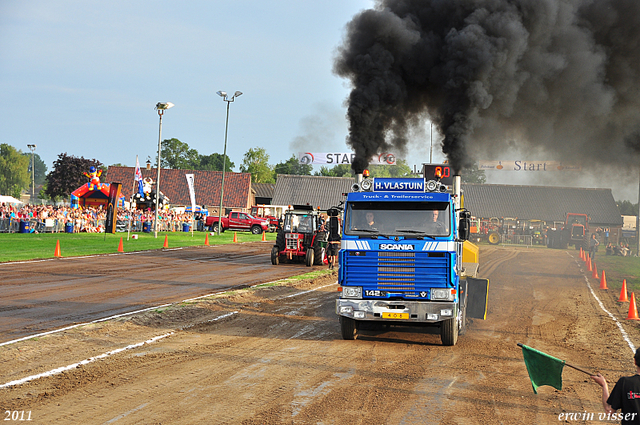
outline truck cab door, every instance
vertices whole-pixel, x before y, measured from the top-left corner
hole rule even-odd
[[[249,219],[247,215],[243,213],[238,213],[237,227],[244,230],[248,230],[250,228],[250,224]]]
[[[232,228],[237,228],[238,226],[238,213],[236,212],[231,212],[228,217],[229,227]]]

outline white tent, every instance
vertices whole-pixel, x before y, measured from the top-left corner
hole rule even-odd
[[[9,196],[4,196],[0,195],[0,204],[4,203],[7,204],[22,204],[24,203],[19,200],[14,198],[15,197]]]

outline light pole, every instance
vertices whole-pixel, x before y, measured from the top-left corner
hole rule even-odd
[[[217,94],[222,97],[223,101],[227,102],[226,120],[225,129],[225,137],[223,159],[223,166],[222,175],[221,190],[220,201],[219,216],[217,234],[220,235],[222,224],[221,216],[222,214],[223,202],[224,182],[225,178],[226,160],[227,137],[228,131],[229,109],[230,102],[234,102],[235,98],[240,96],[243,93],[237,90],[229,100],[227,97],[227,93],[222,91],[218,91]]]
[[[159,203],[160,181],[161,152],[162,117],[165,110],[170,108],[174,106],[174,104],[167,102],[164,103],[158,102],[155,107],[158,113],[159,117],[159,128],[158,151],[157,173],[156,186],[155,209],[154,234],[155,238],[157,238],[158,230],[158,213]]]
[[[34,153],[36,148],[36,144],[29,144],[27,145],[31,152],[31,159],[32,165],[31,163],[32,173],[32,193],[30,201],[33,202],[33,201],[35,197],[35,176],[34,157]]]

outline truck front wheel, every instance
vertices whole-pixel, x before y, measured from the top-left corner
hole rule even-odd
[[[442,322],[441,329],[441,340],[443,345],[448,346],[452,346],[457,343],[458,335],[458,321],[456,318],[452,318],[446,320]]]
[[[309,267],[313,266],[314,262],[314,250],[311,248],[309,248],[306,253],[305,260],[307,266]]]
[[[261,234],[262,232],[262,228],[260,226],[256,225],[255,225],[251,227],[251,233],[255,235]]]
[[[343,340],[355,340],[357,337],[357,322],[351,318],[340,316],[339,319],[341,327],[341,332]]]

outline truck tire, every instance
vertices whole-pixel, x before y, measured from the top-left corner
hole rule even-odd
[[[277,246],[273,246],[271,252],[271,263],[274,265],[279,265],[279,256],[280,258],[279,252],[280,252]]]
[[[458,323],[457,318],[452,318],[446,320],[442,322],[441,329],[441,340],[443,345],[448,346],[453,346],[457,343],[458,335]]]
[[[341,327],[341,332],[343,340],[355,340],[357,337],[357,333],[358,327],[356,321],[348,317],[340,316],[339,319]]]
[[[326,249],[321,246],[317,246],[319,247],[314,247],[314,264],[317,265],[323,265],[326,254]]]
[[[489,244],[493,245],[497,245],[500,241],[500,236],[498,232],[490,232],[487,237]]]
[[[276,236],[276,240],[275,244],[281,252],[285,250],[285,236],[283,232],[282,231],[278,231],[278,233]]]
[[[311,267],[314,263],[314,250],[312,249],[308,249],[306,253],[305,260],[306,266]]]
[[[212,231],[217,233],[218,231],[218,222],[214,222],[211,227]],[[223,233],[225,229],[223,226],[220,230],[220,233]]]
[[[261,227],[257,225],[253,225],[251,228],[251,233],[255,235],[261,234],[262,233],[262,229]]]

